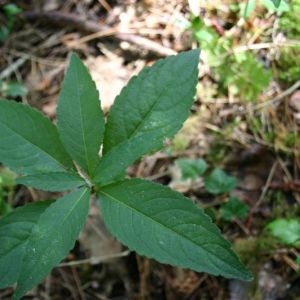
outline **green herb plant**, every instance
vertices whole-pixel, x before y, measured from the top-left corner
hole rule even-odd
[[[180,158],[176,159],[175,163],[180,170],[182,180],[186,180],[190,179],[194,180],[201,176],[203,177],[205,189],[210,193],[214,195],[222,194],[223,193],[227,193],[233,190],[236,186],[236,178],[227,174],[222,170],[218,168],[214,168],[207,176],[206,173],[208,166],[205,160],[201,159]]]
[[[300,54],[300,47],[297,41],[299,37],[300,31],[300,15],[299,17],[300,2],[299,0],[291,1],[289,5],[290,9],[282,14],[279,21],[279,28],[280,32],[283,32],[285,38],[292,42],[290,47],[281,47],[279,50],[279,55],[275,61],[278,69],[277,73],[280,80],[289,85],[294,83],[299,80],[300,74],[300,63],[297,58]]]
[[[269,223],[266,228],[271,234],[284,244],[288,246],[300,248],[300,219],[298,218],[289,218],[291,219],[278,218]]]
[[[268,12],[272,13],[276,12],[277,13],[281,13],[289,10],[289,6],[287,2],[286,1],[276,0],[261,0],[260,3],[262,6],[266,8]],[[255,0],[247,0],[246,3],[241,3],[240,6],[241,11],[244,18],[244,19],[248,19],[254,11],[256,7],[257,1]]]
[[[249,206],[243,202],[238,198],[233,196],[231,196],[226,203],[221,206],[220,211],[220,218],[226,221],[230,221],[238,219],[244,219],[248,216],[249,212]]]
[[[255,54],[249,51],[232,53],[232,51],[234,44],[234,39],[226,35],[220,37],[213,28],[204,24],[200,17],[196,16],[197,17],[192,16],[188,29],[192,31],[194,39],[200,44],[202,49],[206,55],[208,63],[214,75],[220,84],[220,88],[224,93],[228,93],[243,100],[250,102],[255,102],[260,93],[266,88],[268,87],[272,77],[272,72],[264,67],[261,61],[256,58]]]
[[[174,163],[179,167],[181,174],[181,180],[194,180],[199,177],[203,177],[204,185],[205,190],[211,194],[216,195],[222,195],[230,193],[236,186],[237,182],[236,178],[227,174],[222,170],[218,168],[213,169],[208,175],[205,174],[208,167],[206,161],[201,159],[178,158]],[[219,212],[221,219],[227,221],[231,221],[237,219],[243,219],[247,217],[249,212],[249,206],[236,197],[229,194],[227,202],[221,205]]]
[[[3,12],[6,18],[6,20],[5,24],[2,25],[1,23],[0,27],[0,42],[4,42],[7,38],[11,32],[15,24],[16,18],[16,17],[22,10],[16,5],[12,3],[8,3],[10,4],[5,4],[1,9]]]
[[[227,34],[220,36],[211,26],[207,26],[199,16],[192,15],[186,28],[192,32],[194,40],[198,42],[206,55],[208,63],[215,77],[220,84],[220,88],[225,92],[229,93],[233,96],[238,97],[242,100],[255,102],[262,91],[267,88],[271,81],[272,77],[272,71],[264,67],[263,63],[258,59],[254,53],[250,51],[238,52],[232,52],[235,42],[233,37]],[[289,10],[289,6],[285,1],[261,0],[261,4],[270,12],[275,12],[282,13]],[[235,6],[234,10],[238,11],[244,19],[248,19],[255,9],[257,0],[248,0]]]
[[[16,287],[13,299],[18,299],[42,280],[68,253],[73,246],[86,220],[89,208],[89,200],[92,193],[96,194],[103,219],[110,232],[131,249],[142,255],[156,259],[160,262],[221,276],[243,280],[251,280],[251,275],[241,263],[228,242],[223,238],[218,229],[204,212],[181,194],[159,184],[140,179],[125,179],[125,172],[127,167],[147,153],[156,151],[162,147],[165,138],[174,136],[188,116],[194,97],[198,74],[199,50],[192,50],[159,61],[152,66],[144,69],[137,77],[132,78],[116,99],[106,121],[100,106],[98,91],[87,70],[79,58],[73,53],[63,82],[58,104],[56,125],[36,110],[26,105],[4,100],[0,101],[0,161],[12,170],[21,175],[16,182],[45,191],[71,191],[57,200],[40,201],[20,207],[0,219],[0,289],[16,283]]]
[[[293,248],[292,255],[294,261],[296,265],[298,265],[297,271],[300,275],[300,251],[299,253],[300,247],[300,217],[294,217],[292,218],[278,218],[270,222],[266,227],[267,232],[278,240],[280,249],[284,244],[288,248]]]
[[[4,81],[0,80],[0,95],[6,98],[10,98],[26,96],[28,92],[26,86],[21,83],[19,83],[15,81]]]
[[[227,194],[231,192],[236,186],[237,182],[236,178],[227,174],[222,170],[216,167],[209,175],[204,178],[205,187],[207,191],[214,195]],[[242,219],[246,218],[249,212],[249,206],[236,197],[229,194],[227,202],[221,205],[219,212],[220,218],[226,221],[230,221],[238,219]]]

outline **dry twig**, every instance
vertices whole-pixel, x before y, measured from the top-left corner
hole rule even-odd
[[[87,20],[81,17],[71,13],[65,13],[56,11],[48,12],[30,11],[26,11],[19,16],[23,19],[36,21],[37,20],[43,22],[50,23],[56,26],[71,27],[76,29],[80,31],[92,33],[99,33],[99,37],[101,36],[101,32],[110,32],[111,28],[107,26],[104,26],[96,22]],[[113,36],[117,39],[123,41],[129,42],[148,50],[156,53],[161,56],[167,56],[176,54],[176,52],[172,49],[165,47],[158,43],[144,37],[138,35],[116,31]]]

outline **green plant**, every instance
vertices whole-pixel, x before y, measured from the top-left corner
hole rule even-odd
[[[204,180],[205,184],[205,188],[206,188],[208,192],[215,195],[229,192],[236,187],[236,178],[232,176],[227,175],[223,170],[217,168],[212,171],[210,175],[206,176]]]
[[[271,0],[273,3],[275,7],[279,7],[281,3],[281,0]]]
[[[246,218],[249,212],[249,206],[238,199],[239,198],[234,197],[230,197],[226,203],[221,206],[220,211],[220,216],[223,220],[230,221],[236,219],[242,219]]]
[[[201,159],[180,158],[175,161],[176,165],[180,168],[182,179],[194,179],[200,176],[206,171],[207,167],[207,166],[206,162],[202,159]]]
[[[3,82],[5,81],[0,80],[0,93],[1,97],[12,97],[25,96],[28,92],[27,88],[22,84],[14,81]]]
[[[298,12],[300,8],[300,1],[298,0],[292,0],[290,4],[290,9],[284,12],[281,17],[279,21],[280,30],[281,29],[282,29],[287,37],[292,39],[296,39],[299,37],[300,29],[299,19],[300,19]]]
[[[279,219],[276,219],[267,225],[267,228],[273,236],[280,240],[282,243],[288,246],[300,247],[300,220],[296,218],[286,219],[281,219],[283,218]]]
[[[270,12],[273,13],[275,12],[280,13],[285,12],[289,10],[289,5],[285,2],[287,1],[275,0],[260,0],[261,4]],[[244,19],[248,19],[255,9],[256,7],[256,0],[247,0],[246,3],[241,3],[240,6],[240,10]]]
[[[12,30],[16,20],[16,15],[18,15],[21,11],[21,9],[19,7],[12,3],[11,3],[4,5],[2,8],[2,10],[7,20],[5,24],[0,26],[0,42],[4,42],[5,41]]]
[[[236,184],[236,178],[225,173],[223,170],[216,168],[207,175],[204,174],[207,169],[207,163],[202,159],[196,159],[180,158],[175,161],[175,164],[179,167],[181,174],[181,179],[184,180],[190,179],[194,180],[200,176],[202,176],[204,180],[205,188],[209,193],[216,195],[225,194],[231,192],[235,188]],[[235,219],[242,219],[246,218],[249,212],[249,206],[241,201],[236,197],[230,195],[226,203],[222,204],[219,211],[221,219],[227,221],[231,221]],[[212,212],[206,211],[207,214],[214,213]]]
[[[262,5],[266,8],[269,12],[274,13],[274,12],[281,13],[285,12],[289,10],[289,4],[287,1],[283,0],[284,1],[278,0],[261,0]]]
[[[299,79],[300,75],[300,64],[297,58],[300,54],[300,48],[296,41],[292,47],[283,47],[279,49],[279,55],[276,60],[278,67],[278,77],[283,81],[289,84],[292,84]],[[300,2],[299,0],[295,0],[290,2],[290,9],[284,12],[280,18],[279,23],[279,29],[284,33],[285,37],[292,40],[297,41],[300,33],[300,15],[299,17]]]
[[[18,299],[43,279],[67,254],[72,247],[87,217],[89,206],[89,195],[94,191],[99,199],[101,213],[105,223],[111,233],[130,248],[142,255],[154,258],[161,262],[222,276],[244,280],[250,280],[251,276],[231,249],[230,245],[221,235],[218,229],[205,213],[182,195],[158,184],[140,179],[124,179],[125,169],[144,154],[161,149],[165,138],[173,136],[187,117],[193,101],[198,73],[197,69],[199,50],[194,50],[159,61],[132,79],[117,98],[110,112],[106,122],[100,107],[98,92],[87,70],[76,55],[72,55],[59,98],[57,114],[57,127],[39,112],[30,107],[10,101],[0,101],[0,134],[2,142],[0,146],[0,161],[21,175],[17,182],[48,191],[73,190],[57,201],[42,201],[20,207],[0,220],[0,288],[17,283],[13,299]],[[99,156],[102,140],[103,146]]]
[[[220,83],[220,88],[228,92],[235,96],[239,97],[243,100],[256,102],[258,96],[270,83],[272,76],[272,72],[264,67],[262,63],[256,57],[252,52],[248,52],[232,53],[232,49],[234,44],[233,39],[229,36],[224,35],[220,37],[215,30],[208,26],[198,17],[192,17],[191,21],[188,28],[193,32],[194,39],[198,41],[205,52],[207,56],[208,63]]]
[[[269,223],[266,227],[268,233],[279,241],[281,245],[284,245],[288,247],[292,247],[296,248],[294,260],[295,264],[300,265],[300,258],[299,254],[296,249],[300,249],[300,219],[296,217],[291,218],[278,218]],[[277,244],[275,240],[272,244]],[[299,273],[299,267],[298,270]]]

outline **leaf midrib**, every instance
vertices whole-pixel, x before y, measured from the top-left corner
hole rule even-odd
[[[82,101],[81,93],[79,90],[80,85],[79,78],[79,72],[77,67],[76,65],[76,70],[75,74],[76,78],[76,83],[78,88],[76,90],[77,97],[79,104],[79,108],[80,120],[81,120],[80,124],[80,128],[84,146],[84,155],[87,166],[87,171],[90,172],[91,172],[90,167],[90,161],[89,156],[87,150],[86,142],[86,138],[84,132],[83,124],[84,120],[84,117],[82,111]]]
[[[172,80],[168,85],[164,87],[164,88],[161,92],[156,98],[156,99],[153,104],[154,105],[151,105],[149,109],[146,113],[141,120],[134,129],[126,138],[126,140],[124,140],[113,146],[109,151],[121,144],[122,142],[127,141],[135,137],[136,133],[145,125],[151,116],[153,111],[155,111],[156,106],[161,102],[159,101],[166,91],[168,91],[171,85],[172,87],[173,83]],[[149,80],[147,78],[147,76],[145,76],[142,83],[144,83],[145,80]],[[189,77],[186,81],[190,80],[190,78]]]
[[[171,229],[165,226],[163,223],[159,222],[156,220],[147,215],[143,214],[142,212],[138,210],[134,207],[130,206],[114,197],[111,195],[102,191],[99,193],[101,193],[108,197],[117,202],[122,206],[122,205],[126,207],[129,210],[135,211],[138,214],[143,218],[147,218],[153,222],[157,224],[165,229],[166,229],[174,234],[174,233],[179,236],[182,237],[189,242],[203,249],[203,251],[206,251],[210,253],[210,254],[218,259],[220,258],[205,248],[202,247],[194,241],[190,239],[190,238],[179,232],[173,229]],[[218,244],[216,245],[223,247],[222,245]],[[210,243],[211,244],[215,244],[217,243]],[[209,243],[205,243],[205,244],[209,244]],[[241,271],[238,269],[237,269],[237,270]]]
[[[28,268],[28,262],[24,261],[24,257],[25,257],[29,254],[25,253],[22,259],[22,262],[20,266],[20,271],[17,278],[16,283],[17,281],[17,287],[15,291],[14,298],[12,299],[19,299],[19,298],[26,289],[27,288],[25,288],[28,283],[28,278],[30,279],[30,277],[25,278],[22,278],[23,274],[24,265],[25,265],[25,269]],[[68,212],[61,221],[59,226],[56,225],[52,227],[52,236],[55,232],[59,235],[61,234],[59,230],[58,231],[58,227],[62,228],[62,225],[74,210],[76,210],[76,206],[82,199],[84,195],[88,190],[89,189],[85,188],[77,199],[78,200],[74,201],[72,206],[71,207]],[[39,255],[35,257],[39,259],[41,256],[45,255],[45,251],[43,251],[45,247],[40,247]],[[52,206],[50,205],[40,217],[37,222],[36,227],[43,216],[44,218],[44,213]],[[26,242],[30,245],[32,245],[30,238],[33,236],[31,231],[31,234],[29,238]],[[69,194],[65,196],[67,197],[72,194]],[[22,279],[21,283],[19,282],[21,277],[21,279]],[[49,232],[48,230],[47,235]],[[56,203],[55,201],[54,204]]]
[[[60,226],[63,226],[60,224],[63,224],[73,211],[76,210],[76,205],[80,202],[84,195],[88,190],[88,188],[84,188],[83,192],[81,194],[76,201],[74,201],[72,206],[70,208],[68,212],[64,217],[58,226],[56,223],[56,226],[53,228],[59,233],[60,231],[56,229]],[[71,195],[72,194],[68,194],[67,196]],[[51,205],[48,207],[49,209],[51,206]],[[47,210],[46,208],[45,213]],[[60,201],[59,198],[58,201]],[[55,232],[55,230],[52,231]],[[38,223],[37,221],[37,223],[36,226]],[[52,206],[53,204],[54,204],[53,202]]]
[[[28,235],[24,240],[20,240],[16,238],[14,238],[20,241],[20,243],[16,244],[11,250],[11,251],[18,247],[22,247],[27,244],[30,239],[32,235],[33,230],[35,226],[38,226],[38,222],[41,217],[47,210],[47,209],[51,207],[51,204],[40,216],[37,222],[30,222],[31,225],[32,223],[32,227],[30,231],[29,233],[28,231]],[[75,209],[76,209],[75,207],[82,198],[84,195],[88,190],[86,187],[78,198],[77,201],[74,202],[71,209],[70,209],[68,213],[60,223],[61,224],[54,227],[52,228],[55,229],[51,232],[55,232],[60,233],[60,231],[56,229],[62,225],[74,210]],[[25,223],[20,221],[18,222],[14,222],[17,223]],[[12,237],[8,236],[6,236],[10,238]],[[56,202],[52,203],[53,204]],[[2,238],[2,235],[1,236]]]
[[[171,84],[172,86],[172,82],[167,86],[165,86],[165,87],[157,97],[156,96],[154,102],[149,108],[149,109],[144,115],[141,119],[141,120],[129,135],[127,135],[125,140],[123,138],[123,141],[119,142],[110,149],[109,151],[116,147],[123,142],[126,141],[127,141],[135,137],[136,133],[140,130],[149,119],[153,111],[155,111],[155,109],[159,102],[159,98],[160,100],[162,96],[169,88]],[[140,86],[143,86],[145,80],[150,80],[146,77],[148,76],[144,76],[142,83],[141,82]]]

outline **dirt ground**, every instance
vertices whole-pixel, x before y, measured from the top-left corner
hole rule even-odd
[[[255,277],[254,281],[249,283],[221,278],[173,267],[139,256],[122,245],[107,232],[96,205],[92,205],[87,223],[74,248],[67,258],[39,285],[22,299],[73,299],[90,300],[99,299],[122,300],[129,299],[194,300],[198,299],[229,300],[255,299],[260,300],[291,300],[300,299],[300,267],[295,261],[300,252],[296,247],[287,247],[274,240],[265,230],[266,224],[277,217],[299,217],[300,192],[299,170],[300,164],[298,144],[287,144],[282,141],[291,128],[298,139],[300,102],[299,83],[288,84],[274,78],[267,89],[259,95],[258,100],[250,103],[218,88],[218,77],[214,77],[205,56],[201,56],[199,84],[191,115],[173,142],[167,140],[165,150],[146,157],[128,169],[128,176],[147,178],[169,186],[183,193],[215,216],[215,221]],[[192,1],[170,0],[127,0],[123,1],[93,0],[46,0],[13,1],[21,10],[9,35],[2,43],[0,61],[0,80],[15,80],[25,85],[28,93],[13,98],[36,107],[55,121],[56,103],[69,54],[73,51],[79,54],[89,69],[100,92],[103,110],[107,113],[115,98],[131,77],[160,58],[200,46],[187,26],[193,9],[221,36],[234,31],[234,42],[236,47],[266,43],[263,38],[270,38],[277,19],[272,15],[267,18],[257,13],[245,23],[233,16],[228,8],[234,1],[200,1],[200,7],[192,8]],[[238,184],[231,193],[250,207],[247,217],[241,220],[223,221],[217,213],[228,195],[213,196],[204,189],[203,179],[181,181],[175,159],[182,158],[204,158],[211,168],[219,167],[237,178]],[[59,196],[15,185],[9,200],[16,207],[30,202]],[[274,48],[270,47],[259,49],[256,55],[267,61]],[[0,299],[11,299],[13,288],[0,290]],[[270,125],[276,134],[275,142],[271,142],[265,137]],[[256,132],[250,128],[255,120],[259,120],[261,127]],[[4,23],[7,17],[0,11],[0,23]],[[1,0],[0,7],[11,2]],[[262,26],[264,33],[257,33]]]

